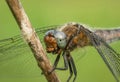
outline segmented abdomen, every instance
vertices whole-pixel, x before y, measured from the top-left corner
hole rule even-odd
[[[96,34],[102,38],[108,43],[114,42],[115,41],[120,40],[120,29],[106,29],[100,30],[102,29],[98,29],[94,31],[95,33]]]

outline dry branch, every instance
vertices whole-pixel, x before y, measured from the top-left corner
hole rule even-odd
[[[6,0],[7,3],[18,24],[22,33],[23,37],[26,41],[30,47],[33,53],[35,58],[37,61],[39,67],[40,67],[44,74],[48,82],[59,82],[59,80],[55,73],[56,72],[52,72],[51,74],[48,74],[48,71],[52,69],[52,68],[48,59],[47,58],[42,46],[37,35],[36,34],[33,28],[32,27],[32,26],[23,8],[19,0]]]

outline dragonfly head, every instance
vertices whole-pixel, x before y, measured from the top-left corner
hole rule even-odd
[[[60,31],[52,30],[48,30],[50,31],[47,31],[44,37],[44,41],[46,46],[46,51],[49,53],[53,53],[54,54],[58,53],[60,49],[64,49],[66,45],[67,41],[66,43],[66,37],[65,33],[64,33]]]

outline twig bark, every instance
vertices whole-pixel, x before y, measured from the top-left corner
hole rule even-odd
[[[48,82],[60,82],[56,74],[55,73],[55,72],[50,73],[52,74],[48,74],[48,71],[52,69],[52,68],[48,59],[47,58],[47,57],[39,40],[39,39],[34,30],[32,27],[32,26],[22,6],[19,0],[6,0],[7,3],[9,7],[12,12],[12,13],[14,16],[19,26],[21,31],[22,31],[23,37],[26,41],[30,47],[33,53],[35,58],[37,61],[39,67],[40,67],[44,74]]]

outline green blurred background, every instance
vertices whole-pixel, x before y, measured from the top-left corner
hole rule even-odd
[[[58,25],[63,24],[69,22],[78,22],[86,24],[94,28],[98,27],[105,28],[117,27],[120,26],[120,0],[33,0],[21,0],[23,6],[34,28],[37,28],[52,25]],[[86,53],[86,56],[80,60],[80,58],[76,63],[78,71],[78,74],[76,82],[115,82],[115,80],[111,73],[109,71],[100,57],[97,53],[95,49],[91,47],[85,47],[85,51],[81,51]],[[0,0],[0,39],[2,39],[10,37],[15,35],[20,34],[19,28],[6,3],[5,0]],[[28,78],[27,76],[21,77],[0,77],[0,82],[46,82],[45,78],[43,76],[39,75],[38,76]],[[0,70],[0,74],[1,72],[5,73],[4,69],[5,69],[7,73],[11,73],[11,68],[13,71],[14,67],[6,61],[7,65],[7,68],[4,68],[3,66],[3,70]],[[61,82],[65,82],[69,75],[69,72],[68,75],[63,75],[67,72],[65,72],[58,71],[58,75],[60,76]],[[120,42],[116,42],[111,44],[114,48],[115,50],[119,51]],[[38,73],[39,74],[39,70],[37,67],[36,62],[34,66]],[[14,61],[22,60],[22,58],[18,58],[20,59],[14,59]],[[29,63],[27,70],[33,66],[30,67],[31,64]],[[73,52],[73,54],[80,54],[81,52],[77,53]],[[3,65],[1,65],[1,69]],[[33,75],[32,72],[31,75]],[[15,67],[17,66],[16,64]]]

